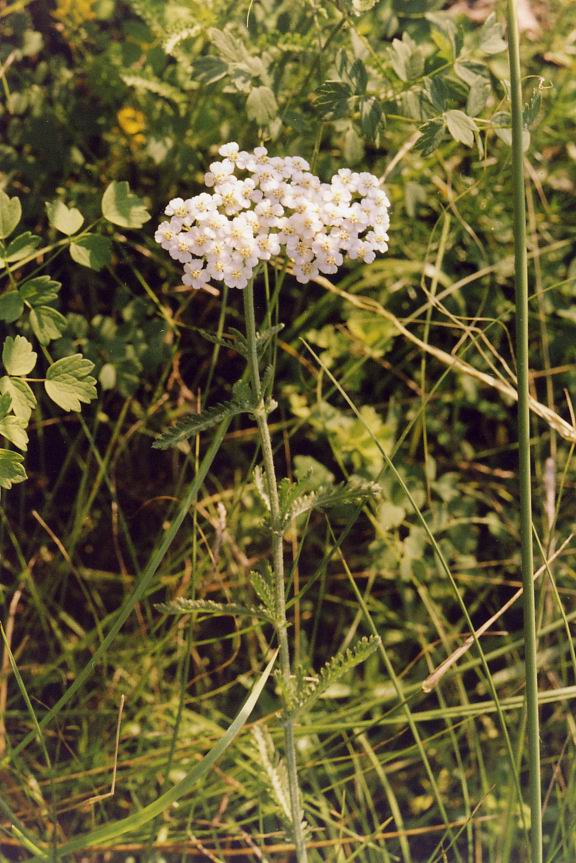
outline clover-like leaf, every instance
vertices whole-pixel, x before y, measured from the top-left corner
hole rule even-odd
[[[23,464],[23,456],[18,453],[5,449],[0,449],[0,488],[9,490],[13,485],[26,480],[27,476]]]
[[[248,117],[253,120],[260,126],[265,126],[275,119],[278,114],[278,105],[273,91],[268,86],[260,86],[252,88],[246,102],[246,108]]]
[[[454,139],[468,146],[473,146],[474,142],[474,133],[479,130],[473,119],[460,110],[455,109],[446,111],[444,115],[448,129]]]
[[[20,201],[18,197],[10,198],[5,192],[0,190],[0,239],[5,239],[11,234],[18,224],[20,220],[22,211]]]
[[[33,351],[31,343],[24,336],[18,335],[14,337],[6,337],[3,345],[2,356],[3,363],[6,370],[9,375],[20,376],[29,374],[35,366],[37,358],[37,354]]]
[[[89,234],[81,237],[75,242],[71,244],[69,249],[71,257],[75,262],[94,270],[98,271],[111,262],[112,244],[109,238],[93,234]]]
[[[106,219],[116,225],[127,228],[139,228],[152,217],[146,209],[142,200],[131,191],[127,181],[112,181],[104,192],[102,199],[102,213]]]
[[[13,263],[22,260],[33,252],[37,247],[41,241],[40,237],[27,231],[18,236],[10,242],[2,257],[5,263]]]
[[[8,440],[21,450],[26,451],[28,444],[28,435],[26,429],[27,423],[23,419],[13,415],[8,415],[0,419],[0,435],[2,435]]]
[[[495,13],[491,13],[484,23],[480,31],[480,49],[487,54],[495,54],[506,50],[507,44],[504,35],[504,26],[497,21]]]
[[[18,290],[11,290],[0,296],[0,320],[10,323],[18,319],[24,310],[24,305],[22,299]]]
[[[80,353],[61,359],[55,362],[48,368],[44,384],[47,395],[60,407],[66,411],[81,411],[81,403],[88,403],[97,397],[96,385],[96,379],[89,374],[94,367],[93,363],[85,358]]]
[[[27,422],[31,415],[32,411],[36,405],[36,399],[32,390],[26,382],[17,377],[11,378],[7,376],[3,376],[0,380],[0,393],[7,394],[11,397],[12,403],[11,408],[15,415]]]
[[[57,299],[58,293],[61,287],[61,283],[46,275],[40,275],[27,280],[19,286],[19,292],[22,300],[32,306],[45,305],[50,303]]]
[[[70,208],[60,200],[49,203],[47,202],[45,205],[50,224],[63,234],[70,236],[78,232],[82,226],[84,218],[80,211],[75,208]]]
[[[58,310],[48,306],[39,306],[32,309],[30,316],[30,323],[34,333],[42,345],[47,345],[52,339],[56,339],[60,337],[66,328],[67,322],[66,318]]]

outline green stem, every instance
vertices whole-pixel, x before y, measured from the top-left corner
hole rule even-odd
[[[277,632],[279,644],[279,659],[285,694],[284,699],[283,724],[293,835],[298,863],[307,863],[307,855],[302,826],[303,821],[300,800],[297,769],[294,726],[285,700],[291,686],[291,664],[287,630],[286,606],[282,533],[279,527],[280,517],[280,506],[272,446],[261,383],[256,343],[256,327],[254,307],[253,281],[244,289],[244,302],[246,334],[249,348],[248,367],[254,391],[258,404],[254,415],[256,420],[261,446],[270,505],[272,529],[272,551],[276,606],[278,621]]]
[[[508,0],[508,27],[512,124],[512,159],[514,215],[517,365],[518,375],[518,435],[519,449],[521,548],[523,591],[526,697],[528,729],[530,804],[531,818],[531,863],[543,863],[541,783],[537,667],[537,640],[533,569],[530,438],[529,399],[528,278],[526,240],[526,212],[524,178],[523,123],[517,0]]]

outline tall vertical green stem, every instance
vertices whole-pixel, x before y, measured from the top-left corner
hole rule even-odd
[[[524,179],[523,122],[518,17],[516,0],[508,0],[508,33],[512,120],[512,153],[515,262],[517,368],[518,376],[518,434],[519,448],[521,547],[523,590],[526,694],[527,704],[531,825],[531,863],[543,863],[539,724],[537,664],[537,642],[533,571],[531,482],[529,399],[528,278],[526,240],[526,212]]]
[[[244,291],[245,326],[249,348],[248,366],[255,396],[258,402],[255,415],[261,446],[270,505],[272,529],[272,551],[276,606],[279,623],[277,629],[279,644],[279,658],[285,693],[289,692],[291,685],[291,664],[287,628],[282,532],[279,527],[280,519],[280,506],[271,439],[267,421],[266,408],[261,383],[256,343],[256,327],[254,307],[253,285],[251,281]],[[304,840],[297,770],[295,739],[293,722],[286,703],[284,704],[283,727],[293,833],[298,863],[307,863],[307,854]]]

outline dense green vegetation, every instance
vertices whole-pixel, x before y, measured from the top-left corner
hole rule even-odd
[[[233,4],[217,0],[10,0],[0,10],[0,352],[0,594],[2,629],[0,676],[0,860],[293,860],[294,831],[286,779],[284,723],[292,721],[309,861],[509,863],[531,859],[522,601],[508,602],[521,585],[510,87],[504,6],[435,0],[347,0]],[[531,445],[544,861],[570,863],[576,858],[574,522],[575,263],[576,8],[567,0],[549,0],[521,20],[529,288]],[[279,259],[253,285],[260,358],[275,406],[267,418],[280,488],[278,513],[267,513],[266,432],[245,383],[234,391],[239,409],[189,418],[227,402],[250,359],[249,300],[238,290],[189,291],[182,284],[182,269],[153,239],[168,200],[197,194],[221,144],[233,140],[249,151],[263,142],[273,156],[301,155],[324,181],[344,166],[379,176],[392,203],[389,252],[301,285]],[[270,547],[284,550],[292,680],[270,666],[282,626],[271,598]]]

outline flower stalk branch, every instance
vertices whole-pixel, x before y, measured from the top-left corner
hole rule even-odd
[[[270,432],[267,423],[265,398],[262,389],[257,351],[257,340],[254,304],[253,281],[250,281],[244,291],[244,304],[246,333],[249,350],[248,359],[248,368],[257,405],[254,415],[256,420],[261,447],[269,499],[272,530],[272,552],[279,651],[280,668],[283,684],[283,726],[293,835],[298,863],[307,863],[307,855],[303,832],[303,821],[298,782],[294,726],[287,701],[291,686],[291,664],[287,628],[284,565],[282,542],[282,532],[280,528],[280,505]]]

